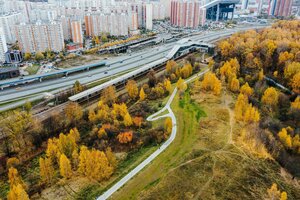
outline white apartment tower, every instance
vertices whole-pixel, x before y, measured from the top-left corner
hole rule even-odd
[[[15,25],[19,23],[20,23],[21,18],[21,14],[19,13],[8,13],[0,16],[0,26],[4,28],[3,29],[6,39],[6,42],[11,44],[15,42],[16,42],[16,37],[15,33],[14,26]]]
[[[82,44],[83,42],[83,34],[81,22],[80,20],[75,20],[71,21],[71,27],[72,41],[75,43]]]
[[[0,62],[4,62],[5,60],[5,53],[7,52],[8,48],[7,49],[6,39],[3,28],[1,26],[0,29]]]
[[[149,3],[147,3],[145,7],[145,25],[147,26],[145,26],[147,30],[152,30],[153,28],[153,5]]]
[[[16,33],[20,50],[23,52],[29,52],[33,53],[38,52],[43,52],[49,50],[57,52],[62,51],[64,48],[64,43],[63,32],[61,23],[54,21],[48,23],[44,23],[44,22],[39,21],[34,24],[27,24],[23,23],[15,26],[16,30]]]

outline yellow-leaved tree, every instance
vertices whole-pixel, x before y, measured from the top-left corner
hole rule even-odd
[[[287,132],[286,128],[283,128],[278,134],[278,136],[283,144],[284,144],[284,146],[290,149],[292,146],[292,141],[291,137]]]
[[[165,120],[164,124],[164,128],[167,133],[170,134],[172,130],[172,125],[173,127],[172,122],[172,121],[170,117],[167,117]]]
[[[126,85],[126,89],[130,98],[133,99],[135,99],[138,95],[139,92],[138,89],[137,83],[133,80],[129,80]]]
[[[300,97],[297,97],[294,102],[291,103],[291,107],[295,109],[300,109]]]
[[[177,82],[176,85],[178,89],[180,92],[184,92],[187,88],[187,85],[184,80],[180,77]]]
[[[215,95],[219,95],[221,91],[221,81],[217,78],[215,74],[211,72],[209,72],[204,75],[204,78],[201,84],[201,88],[207,91],[212,91]]]
[[[238,92],[240,88],[240,84],[238,79],[234,77],[231,81],[230,83],[230,87],[229,87],[232,92]]]
[[[28,194],[26,192],[21,184],[17,184],[17,185],[12,186],[8,194],[7,199],[10,200],[29,200]]]
[[[253,94],[253,90],[249,85],[247,81],[240,89],[240,93],[241,93],[249,97],[250,96]]]
[[[271,87],[270,87],[265,90],[261,100],[262,102],[263,103],[270,106],[276,106],[278,102],[278,99],[279,95],[275,88]]]
[[[234,112],[235,110],[235,117],[237,121],[242,121],[247,123],[258,122],[260,119],[260,115],[257,108],[253,107],[252,104],[249,104],[247,96],[241,93],[240,93],[238,97],[236,102]]]
[[[60,169],[60,173],[63,178],[68,179],[72,176],[72,173],[71,164],[68,158],[63,154],[61,154],[60,157],[59,167]]]
[[[169,79],[165,79],[164,82],[164,86],[166,90],[170,93],[171,93],[172,87],[171,83]]]
[[[9,168],[8,177],[8,181],[10,185],[10,190],[7,197],[8,199],[9,200],[29,200],[29,198],[24,188],[26,187],[26,186],[21,178],[18,173],[17,169],[13,168],[15,167],[11,167]]]
[[[41,157],[39,158],[40,174],[40,175],[42,182],[47,183],[51,183],[53,179],[54,175],[54,170],[51,159],[49,158],[45,158],[45,159]]]
[[[140,91],[139,98],[140,96],[140,101],[144,101],[146,97],[146,95],[144,91],[143,86]]]
[[[132,125],[133,124],[132,119],[129,113],[127,112],[124,117],[124,125],[127,127]]]

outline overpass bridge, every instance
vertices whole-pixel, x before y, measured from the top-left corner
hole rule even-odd
[[[33,82],[38,81],[42,82],[43,79],[52,78],[54,78],[60,76],[68,76],[69,74],[76,73],[82,71],[89,70],[95,68],[102,67],[106,65],[106,62],[104,61],[103,61],[95,63],[72,68],[70,69],[66,69],[60,70],[53,72],[46,73],[37,75],[32,75],[19,78],[13,78],[8,80],[4,80],[0,81],[0,89],[2,90],[7,87],[17,86],[18,85],[27,84]]]
[[[213,0],[208,2],[200,8],[206,11],[206,19],[209,20],[217,21],[222,20],[232,19],[234,14],[235,5],[240,2],[238,1],[240,0]]]
[[[176,44],[166,56],[160,59],[145,65],[140,68],[116,78],[102,84],[89,89],[75,95],[69,97],[69,100],[75,102],[83,102],[101,94],[101,91],[106,88],[110,86],[116,86],[121,83],[121,84],[125,83],[128,79],[134,78],[146,73],[152,69],[155,69],[166,64],[168,60],[176,59],[183,56],[188,54],[197,50],[200,50],[204,52],[208,52],[213,51],[214,45],[206,43],[195,41],[193,41],[189,39],[183,39],[179,41]]]

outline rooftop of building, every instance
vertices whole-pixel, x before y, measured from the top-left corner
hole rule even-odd
[[[15,71],[19,69],[16,67],[0,67],[0,73],[5,73]]]

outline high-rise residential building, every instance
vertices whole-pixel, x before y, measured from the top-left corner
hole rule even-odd
[[[59,21],[60,21],[62,25],[63,31],[64,40],[70,40],[71,38],[71,21],[70,17],[63,15],[61,17],[60,15]]]
[[[112,35],[119,36],[124,35],[128,35],[130,29],[136,27],[136,20],[132,20],[132,18],[135,18],[136,13],[120,12],[103,13],[97,12],[86,14],[85,19],[86,35],[91,37],[94,36],[99,36],[104,32],[110,33]]]
[[[291,15],[292,4],[292,0],[270,0],[269,3],[268,13],[269,15],[278,16],[286,17]]]
[[[183,27],[195,28],[200,25],[200,22],[203,23],[203,19],[205,23],[205,10],[201,8],[200,2],[199,1],[191,0],[172,0],[171,3],[171,16],[170,21],[171,19],[171,24],[176,26]]]
[[[80,20],[72,20],[71,23],[71,29],[72,41],[75,43],[82,44],[83,42],[83,38],[82,25]]]
[[[162,3],[158,2],[150,2],[152,5],[153,15],[152,13],[153,17],[153,20],[162,20],[166,18],[166,9],[164,5]]]
[[[143,5],[143,23],[144,27],[148,30],[152,30],[153,28],[153,5],[151,3],[147,3]]]
[[[16,33],[20,50],[23,52],[43,52],[49,50],[57,52],[64,50],[64,42],[62,26],[60,22],[53,21],[51,22],[44,22],[38,21],[34,24],[28,24],[22,23],[16,26]]]
[[[20,23],[21,15],[20,13],[7,13],[0,16],[0,26],[3,27],[4,33],[6,38],[6,42],[8,43],[12,43],[16,42],[16,37],[14,27],[14,25]]]
[[[8,48],[7,49],[6,39],[3,28],[0,25],[0,62],[4,62],[5,60],[5,53],[7,52]]]

